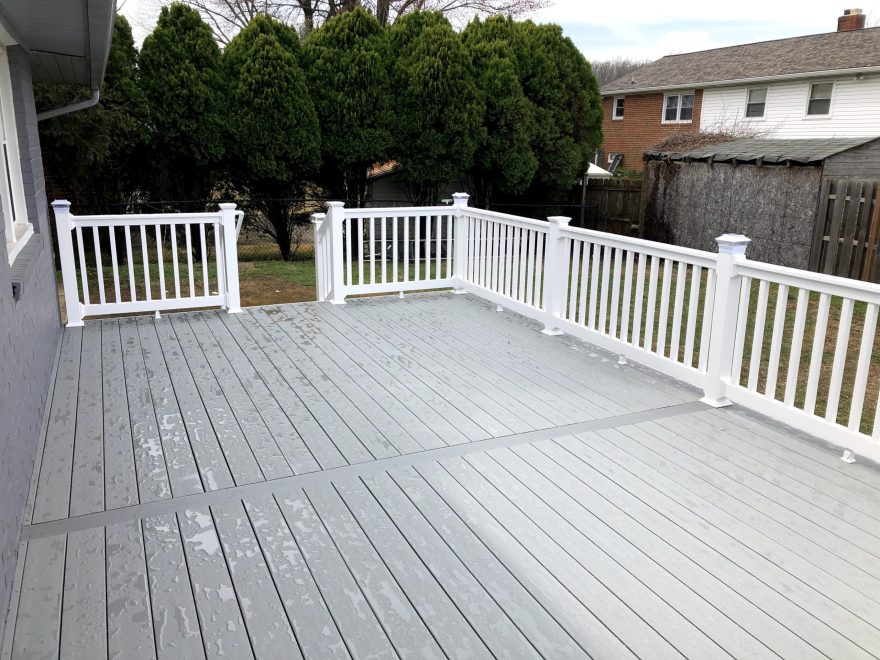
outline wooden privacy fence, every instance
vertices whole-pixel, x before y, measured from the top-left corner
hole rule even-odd
[[[76,216],[70,213],[70,201],[56,201],[52,204],[55,216],[68,327],[82,326],[84,317],[209,307],[224,307],[231,313],[240,312],[238,268],[236,241],[242,217],[233,204],[220,204],[220,211],[212,213],[185,213]]]
[[[569,217],[553,217],[543,221],[468,207],[466,194],[456,194],[454,206],[346,210],[341,203],[331,203],[327,214],[314,217],[319,299],[342,305],[348,295],[446,288],[479,296],[542,322],[545,334],[569,333],[703,389],[703,401],[714,406],[741,404],[876,460],[880,460],[880,345],[876,334],[880,296],[880,286],[747,260],[745,253],[750,239],[740,235],[719,236],[717,254],[569,226]]]
[[[642,186],[641,182],[615,178],[613,179],[594,179],[589,181],[583,191],[582,206],[596,208],[596,229],[617,234],[632,235],[638,231],[641,204]]]
[[[880,283],[880,202],[880,181],[833,179],[825,178],[821,189],[810,263],[811,271]]]

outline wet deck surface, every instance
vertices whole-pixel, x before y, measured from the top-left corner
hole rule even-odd
[[[315,303],[256,308],[235,316],[210,312],[93,322],[65,331],[44,441],[24,529],[20,575],[2,657],[126,658],[607,657],[880,657],[880,473],[867,465],[846,465],[832,452],[735,409],[712,410],[697,402],[697,392],[638,369],[568,337],[543,337],[539,325],[468,296],[433,294],[356,300],[343,307]]]

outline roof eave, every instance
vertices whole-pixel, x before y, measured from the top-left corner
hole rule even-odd
[[[788,74],[716,81],[696,82],[657,86],[636,87],[627,89],[599,90],[603,98],[628,94],[689,89],[700,89],[769,82],[838,76],[853,75],[860,73],[880,73],[880,65],[873,66],[831,70],[811,71]]]

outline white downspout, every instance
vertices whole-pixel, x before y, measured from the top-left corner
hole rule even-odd
[[[77,102],[56,108],[37,114],[37,122],[89,108],[97,104],[100,98],[100,89],[94,89],[90,98],[83,101]]]

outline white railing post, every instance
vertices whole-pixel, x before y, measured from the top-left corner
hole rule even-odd
[[[331,280],[330,303],[338,305],[345,303],[344,267],[345,269],[343,245],[343,227],[345,215],[344,202],[336,201],[329,201],[327,216],[330,223],[330,266]]]
[[[742,277],[736,270],[736,263],[745,260],[745,255],[750,239],[741,234],[724,234],[716,239],[718,250],[713,310],[711,319],[704,319],[702,323],[711,323],[708,357],[703,402],[714,407],[723,407],[731,404],[726,395],[726,388],[731,379],[731,373],[736,337],[737,317],[739,309]]]
[[[562,261],[564,256],[562,247],[564,239],[561,235],[561,229],[568,226],[571,218],[562,216],[553,216],[548,218],[549,226],[544,258],[543,305],[545,316],[545,326],[542,332],[548,335],[556,335],[563,334],[557,325],[562,316],[564,300],[564,291],[567,274],[562,267]]]
[[[226,308],[228,313],[241,313],[237,250],[236,207],[235,203],[220,203],[221,223],[223,237],[223,258],[225,274],[225,290]]]
[[[72,233],[73,229],[73,220],[70,210],[71,203],[66,200],[57,200],[52,202],[56,225],[56,232],[58,241],[67,319],[67,327],[83,326],[83,308],[79,296],[79,290],[75,263],[74,258]]]
[[[323,301],[327,299],[327,284],[326,277],[327,267],[325,249],[324,226],[326,215],[325,213],[314,213],[311,217],[311,221],[313,228],[313,236],[314,256],[316,276],[317,298],[318,301]]]
[[[466,210],[470,196],[466,193],[454,193],[453,198],[454,218],[455,218],[453,239],[454,243],[454,260],[453,264],[454,294],[466,294],[464,287],[466,270],[468,222]]]

